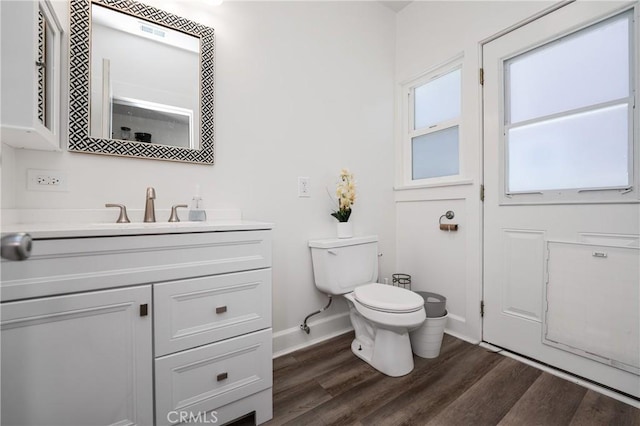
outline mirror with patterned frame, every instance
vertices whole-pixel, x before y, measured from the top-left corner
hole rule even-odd
[[[214,163],[214,29],[161,10],[130,0],[70,0],[70,82],[69,151],[208,164]],[[165,48],[167,53],[160,54],[164,63],[191,64],[187,72],[157,65],[150,66],[149,77],[135,81],[134,75],[143,73],[145,62],[137,64],[147,50]],[[112,32],[105,37],[112,41],[117,37],[136,37],[126,41],[110,44],[118,46],[105,54],[98,46],[110,45],[99,40],[107,30]],[[134,49],[134,45],[142,46],[145,42],[150,47]],[[145,34],[135,35],[136,30]]]

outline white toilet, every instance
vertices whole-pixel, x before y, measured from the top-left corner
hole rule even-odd
[[[414,364],[409,335],[409,331],[420,326],[426,318],[423,297],[409,290],[384,284],[377,284],[378,272],[378,252],[377,235],[344,239],[330,239],[310,241],[315,283],[319,290],[330,295],[344,295],[350,305],[350,318],[355,331],[355,338],[351,346],[353,353],[384,374],[395,377],[405,375],[413,370]]]

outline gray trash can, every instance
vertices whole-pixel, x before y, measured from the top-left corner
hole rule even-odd
[[[446,313],[446,297],[435,293],[427,292],[423,292],[419,291],[418,294],[424,298],[425,304],[425,309],[427,318],[438,318],[444,316]]]
[[[439,356],[448,314],[446,310],[446,298],[439,294],[427,292],[416,292],[424,298],[425,302],[426,320],[420,327],[410,332],[410,339],[413,352],[418,356],[425,358],[435,358]]]

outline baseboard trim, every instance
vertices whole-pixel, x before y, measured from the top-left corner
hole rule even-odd
[[[450,335],[461,340],[465,341],[474,345],[479,345],[480,341],[481,340],[473,339],[463,334],[447,329],[445,329],[445,333]]]
[[[312,332],[308,335],[303,332],[299,327],[295,327],[273,333],[273,359],[313,345],[346,333],[353,330],[348,313],[341,313],[309,324]],[[475,345],[479,345],[480,341],[472,339],[467,336],[451,330],[446,329],[445,333],[459,339]]]
[[[350,320],[348,311],[346,312],[321,319],[308,324],[311,330],[310,334],[306,334],[299,326],[283,330],[273,333],[273,359],[321,342],[348,332],[353,330]]]
[[[592,382],[580,378],[571,374],[556,369],[549,366],[524,357],[518,355],[509,351],[486,342],[480,342],[479,346],[483,348],[511,358],[553,375],[577,384],[581,386],[599,393],[640,409],[640,401],[614,391],[608,388],[600,386]]]

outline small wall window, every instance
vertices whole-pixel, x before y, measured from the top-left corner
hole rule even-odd
[[[403,120],[405,124],[404,136],[406,180],[413,182],[460,175],[460,155],[459,150],[460,142],[461,88],[461,69],[460,64],[456,63],[427,74],[418,79],[408,83],[404,87],[408,97],[408,103]]]

